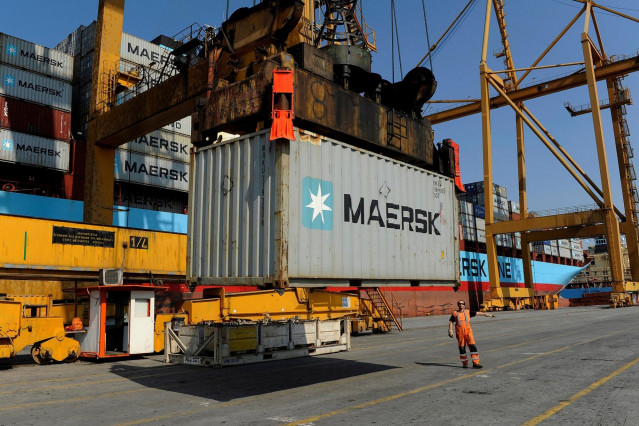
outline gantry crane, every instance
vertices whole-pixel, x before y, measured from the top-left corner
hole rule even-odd
[[[611,108],[621,178],[625,215],[613,203],[596,81],[606,80],[610,99],[614,99],[620,91],[619,77],[639,69],[638,57],[613,62],[606,56],[595,16],[595,7],[636,22],[639,20],[595,3],[591,0],[575,0],[584,6],[551,44],[529,68],[515,69],[507,40],[502,0],[487,0],[481,65],[481,101],[470,103],[461,107],[428,116],[433,124],[479,112],[482,114],[487,253],[492,302],[495,306],[504,305],[508,299],[522,297],[521,293],[514,294],[512,289],[500,287],[494,235],[501,233],[521,232],[525,279],[527,292],[525,296],[534,296],[529,248],[528,243],[533,241],[606,235],[610,258],[613,289],[611,306],[623,306],[631,303],[628,292],[639,290],[639,241],[637,237],[636,212],[627,143],[624,138],[622,118],[617,109]],[[524,105],[522,101],[587,84],[589,92],[602,188],[598,187]],[[600,209],[545,217],[528,217],[523,126],[524,122],[531,129],[592,198]],[[519,195],[521,207],[521,220],[495,223],[493,213],[492,145],[490,126],[490,110],[508,104],[516,113]],[[584,59],[583,63],[558,65],[584,65],[584,71],[528,88],[520,88],[520,84],[532,70],[544,68],[536,66],[582,14],[585,18],[581,41]],[[504,47],[506,70],[493,72],[487,65],[486,60],[491,7],[494,7]],[[632,281],[625,281],[621,250],[621,232],[626,235],[632,272]],[[589,34],[591,20],[596,33],[598,46],[594,43]],[[490,99],[491,86],[500,96]],[[518,80],[516,72],[526,71]],[[501,79],[499,74],[506,74],[507,78]]]

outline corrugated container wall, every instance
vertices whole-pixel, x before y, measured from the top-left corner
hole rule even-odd
[[[5,65],[0,65],[0,75],[2,79],[0,86],[0,95],[21,99],[41,104],[67,112],[71,111],[72,88],[71,84],[63,81],[51,78],[38,74]]]
[[[73,57],[57,50],[47,48],[43,46],[4,34],[0,32],[0,62],[13,66],[67,81],[71,81],[73,76]]]
[[[40,105],[13,98],[8,98],[0,96],[0,127],[47,138],[69,141],[70,137],[71,113],[65,112]]]
[[[0,154],[0,161],[27,164],[65,171],[67,171],[69,166],[69,154],[70,150],[69,143],[57,140],[43,138],[5,129],[0,129],[0,139],[1,143]]]
[[[117,149],[115,155],[115,165],[114,176],[115,180],[171,189],[185,192],[189,190],[189,164],[170,160],[165,158],[155,157],[140,154],[123,150]]]
[[[296,132],[296,141],[268,141],[270,129],[198,150],[192,161],[189,213],[190,234],[187,263],[187,279],[203,283],[256,284],[273,282],[297,286],[360,284],[367,285],[396,284],[432,284],[455,285],[459,278],[459,254],[457,204],[453,179],[430,172],[317,135]]]
[[[162,130],[157,130],[142,136],[121,146],[122,149],[154,156],[162,157],[187,163],[190,161],[190,150],[191,144],[190,137],[188,136]]]

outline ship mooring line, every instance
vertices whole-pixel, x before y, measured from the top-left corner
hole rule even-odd
[[[541,415],[534,418],[524,424],[524,426],[531,426],[536,425],[545,420],[551,417],[566,407],[589,393],[636,364],[639,362],[639,358],[636,359],[619,368],[607,376],[593,383],[584,389],[570,397],[569,399],[558,404]]]

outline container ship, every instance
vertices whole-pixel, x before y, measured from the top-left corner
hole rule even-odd
[[[205,259],[194,259],[192,252],[186,275],[198,280],[163,280],[168,290],[157,297],[159,312],[172,312],[184,299],[201,297],[206,287],[224,285],[231,292],[257,289],[266,276],[286,280],[285,284],[327,287],[335,291],[356,291],[373,286],[391,289],[393,307],[402,316],[448,314],[458,299],[467,299],[475,309],[488,297],[489,283],[486,259],[482,182],[455,189],[454,174],[442,164],[450,164],[450,139],[435,146],[428,120],[414,118],[415,106],[434,94],[434,77],[422,68],[408,74],[402,83],[385,85],[363,65],[349,70],[360,74],[349,83],[373,81],[385,89],[367,98],[341,90],[371,110],[383,109],[391,144],[374,152],[339,141],[351,132],[363,140],[378,138],[381,129],[339,128],[342,122],[316,122],[298,101],[296,112],[311,130],[334,126],[333,138],[298,129],[295,138],[285,148],[296,154],[285,178],[299,180],[301,192],[287,181],[281,187],[290,189],[284,198],[302,209],[289,208],[287,222],[273,215],[269,202],[281,202],[266,176],[283,176],[265,132],[251,133],[234,138],[232,134],[216,131],[219,143],[196,150],[199,164],[189,164],[191,117],[184,118],[125,144],[116,150],[113,226],[187,234],[187,229],[208,229],[211,247],[229,244],[223,231],[213,235],[219,220],[201,194],[190,193],[189,182],[204,182],[198,170],[211,170],[212,164],[225,164],[219,153],[226,149],[240,162],[247,151],[264,162],[243,164],[246,173],[233,176],[220,175],[218,185],[198,188],[222,188],[218,200],[233,228],[246,247],[234,260],[214,255]],[[2,139],[0,213],[82,223],[85,151],[93,63],[95,23],[76,29],[53,50],[3,34],[0,68],[4,77],[0,90]],[[133,90],[118,95],[118,104],[179,72],[169,60],[171,38],[160,36],[151,42],[126,34],[122,37],[120,71],[134,70],[140,81]],[[532,245],[534,289],[540,294],[557,293],[584,267],[580,241],[559,240]],[[302,45],[290,51],[313,90],[334,78],[333,69],[327,71],[325,63],[340,60],[341,48],[321,50]],[[524,286],[519,235],[505,235],[497,239],[500,280],[504,286]],[[402,103],[393,99],[392,92],[408,94],[414,81],[432,78],[426,95],[401,111]],[[495,217],[509,220],[520,214],[516,203],[507,200],[505,188],[495,185]],[[224,199],[227,194],[259,190],[261,202],[239,207],[240,199]],[[292,237],[286,250],[272,253],[274,233],[283,229]],[[338,75],[336,81],[348,89],[350,74]],[[286,275],[278,274],[283,255],[286,261]],[[408,133],[425,139],[414,142],[406,138]],[[319,66],[310,62],[314,55],[324,61]],[[261,234],[255,223],[268,229],[266,236]],[[393,106],[387,112],[379,100]],[[247,235],[238,223],[248,224]],[[237,265],[251,265],[247,270],[239,270]],[[388,234],[395,229],[402,237]]]

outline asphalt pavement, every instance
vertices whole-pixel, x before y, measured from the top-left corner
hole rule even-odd
[[[307,425],[517,425],[521,424],[570,425],[639,425],[639,328],[635,322],[639,314],[638,307],[615,309],[598,306],[542,311],[498,312],[496,318],[474,317],[472,323],[483,369],[462,369],[455,341],[447,336],[448,316],[438,316],[404,319],[404,332],[359,335],[352,338],[352,350],[348,352],[216,369],[205,367],[165,364],[160,354],[127,360],[48,365],[22,364],[0,371],[0,425],[64,424],[151,425],[275,425],[284,424]]]

